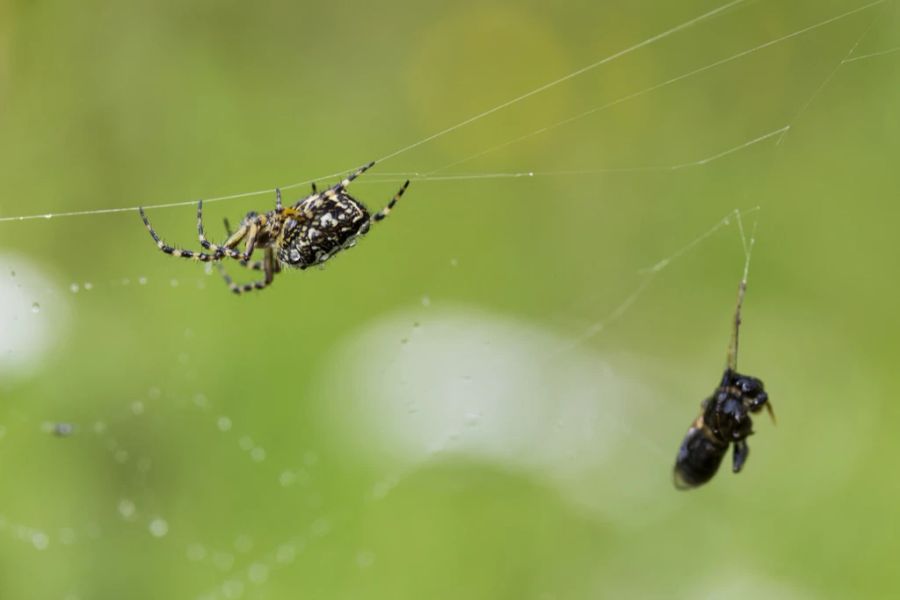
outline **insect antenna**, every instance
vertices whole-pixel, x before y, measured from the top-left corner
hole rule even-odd
[[[777,422],[774,411],[770,403],[766,402],[765,406],[770,417],[773,423],[773,424],[777,424]]]

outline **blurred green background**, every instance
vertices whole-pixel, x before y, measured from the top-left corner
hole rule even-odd
[[[476,599],[893,597],[898,589],[897,362],[897,192],[900,185],[900,53],[857,58],[900,46],[900,19],[894,3],[886,1],[434,175],[538,172],[537,177],[416,179],[392,216],[323,270],[284,273],[264,292],[236,298],[204,267],[158,253],[134,212],[0,223],[0,598],[459,598]],[[0,2],[0,217],[177,202],[285,185],[338,172],[388,154],[713,9],[710,1],[508,2],[57,2]],[[407,173],[426,173],[860,7],[849,0],[794,2],[750,1],[384,162],[353,185],[354,194],[375,210],[389,199]],[[758,207],[743,223],[759,220],[742,333],[740,369],[765,380],[780,422],[758,419],[745,472],[733,477],[726,468],[702,490],[676,493],[670,471],[682,435],[720,376],[744,255],[733,219],[690,247],[733,210]],[[156,229],[171,243],[196,248],[194,208],[150,210]],[[208,232],[221,236],[220,219],[274,206],[271,193],[208,205]],[[789,125],[791,130],[699,166],[666,169],[716,155]],[[649,278],[640,271],[667,257],[678,258]]]

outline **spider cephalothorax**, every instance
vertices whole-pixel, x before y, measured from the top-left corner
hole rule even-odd
[[[385,218],[408,187],[407,180],[383,210],[371,215],[364,205],[352,197],[346,190],[350,183],[375,163],[369,163],[348,176],[338,184],[319,193],[313,183],[312,194],[287,207],[283,207],[280,189],[276,191],[276,208],[263,214],[251,212],[243,219],[237,231],[232,233],[226,224],[229,237],[221,246],[206,240],[202,220],[202,201],[198,202],[197,221],[200,245],[209,252],[197,252],[175,248],[162,241],[150,224],[142,208],[139,211],[144,223],[160,250],[170,255],[203,262],[216,262],[230,288],[236,294],[267,287],[284,266],[302,269],[325,262],[341,250],[354,246],[358,238],[369,230],[371,223]],[[242,266],[264,272],[264,280],[238,286],[222,269],[220,261],[226,257],[237,260]],[[249,263],[251,257],[255,249],[264,249],[264,260]],[[242,253],[236,249],[241,243],[246,244]]]

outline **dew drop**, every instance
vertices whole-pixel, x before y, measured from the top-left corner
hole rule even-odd
[[[223,571],[227,571],[231,569],[234,563],[234,557],[232,554],[220,552],[217,552],[213,558],[213,562],[217,568]]]
[[[74,283],[70,284],[69,288],[72,293],[78,293],[80,289],[80,287],[77,283]]]
[[[85,526],[86,534],[89,538],[94,539],[99,539],[102,534],[102,530],[100,526],[97,522],[93,521],[89,521]]]
[[[203,545],[194,543],[190,545],[187,549],[187,558],[191,561],[197,562],[203,560],[207,555],[207,550]]]
[[[75,532],[72,528],[66,527],[59,530],[59,536],[61,543],[65,545],[69,545],[74,544],[76,540],[76,536]]]
[[[45,533],[37,531],[39,532],[34,532],[31,536],[31,541],[34,547],[38,550],[45,550],[49,544],[49,538]]]
[[[281,564],[286,564],[292,562],[295,558],[296,554],[296,550],[294,546],[289,544],[284,544],[277,549],[276,554],[276,561]]]
[[[122,518],[126,519],[130,519],[134,517],[136,511],[136,507],[134,503],[130,500],[126,499],[122,499],[118,504],[118,511]]]
[[[147,277],[143,276],[142,276],[138,278],[138,281],[139,285],[146,285],[148,281]]]
[[[245,535],[240,535],[235,539],[233,544],[235,548],[238,552],[245,553],[249,552],[253,547],[253,541],[249,536]]]
[[[174,288],[174,287],[178,287],[179,283],[178,280],[173,278],[173,279],[170,280],[170,286]]]
[[[421,298],[421,303],[423,307],[428,307],[431,305],[431,301],[430,296],[426,295]]]
[[[265,564],[259,563],[253,563],[248,569],[248,578],[252,583],[259,584],[265,583],[269,575],[269,568]]]
[[[375,560],[375,555],[370,551],[361,551],[357,553],[356,560],[357,566],[362,569],[363,568],[367,568],[372,566]]]
[[[145,408],[143,402],[139,401],[134,401],[131,406],[131,409],[134,415],[140,415],[144,413]]]
[[[280,486],[287,487],[293,484],[296,478],[295,474],[289,470],[285,470],[280,474],[279,479]]]
[[[231,600],[235,600],[241,597],[244,592],[244,584],[238,580],[228,580],[222,584],[222,593],[225,598]]]
[[[232,427],[232,423],[231,419],[225,416],[220,416],[217,421],[217,426],[220,431],[225,432],[229,431]]]
[[[84,289],[87,291],[89,291],[93,289],[93,284],[90,282],[85,282],[83,285]]]
[[[256,462],[260,462],[264,461],[266,457],[266,453],[263,447],[258,446],[253,448],[250,452],[251,459]]]
[[[53,424],[52,428],[52,432],[55,436],[60,437],[67,437],[71,436],[74,432],[74,426],[70,423],[61,422]]]
[[[151,534],[155,537],[160,538],[165,536],[168,532],[168,523],[164,519],[157,517],[152,520],[149,524],[149,530]]]
[[[38,302],[34,302],[31,307],[32,313],[39,313],[41,308],[39,303]]]
[[[330,530],[330,525],[327,519],[323,518],[318,518],[311,526],[311,530],[314,535],[320,537],[324,536],[328,534]]]

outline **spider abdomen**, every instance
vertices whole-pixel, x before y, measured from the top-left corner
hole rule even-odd
[[[304,269],[324,262],[341,250],[355,245],[357,238],[368,231],[371,217],[366,207],[344,191],[331,189],[321,194],[314,195],[299,202],[294,208],[297,214],[285,221],[281,242],[278,249],[278,258],[282,263],[295,268]]]

